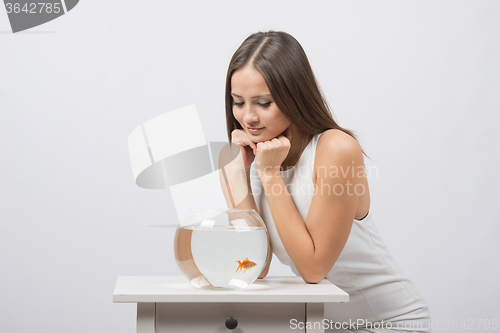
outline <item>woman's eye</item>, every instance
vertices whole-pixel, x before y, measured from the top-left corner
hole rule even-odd
[[[234,101],[233,104],[233,105],[238,106],[242,106],[243,104],[243,102],[238,102]]]
[[[268,103],[259,103],[260,106],[266,108],[270,106],[271,102],[266,102]]]

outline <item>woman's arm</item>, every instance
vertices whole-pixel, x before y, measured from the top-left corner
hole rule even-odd
[[[247,209],[254,209],[257,213],[258,211],[251,188],[249,166],[247,169],[243,160],[242,153],[233,158],[235,152],[231,150],[231,145],[229,144],[223,148],[219,156],[219,175],[220,183],[228,208]]]
[[[261,279],[265,277],[268,273],[269,269],[273,254],[272,249],[272,247],[269,243],[268,251],[268,255],[265,266],[262,272],[258,278]]]
[[[339,256],[349,236],[357,206],[359,197],[354,189],[360,183],[365,173],[359,174],[359,170],[364,170],[363,156],[359,145],[356,140],[344,133],[337,130],[328,130],[323,133],[318,143],[315,164],[317,172],[315,184],[315,191],[305,223],[296,208],[279,172],[279,164],[276,170],[276,154],[272,155],[272,150],[278,149],[276,140],[272,146],[266,143],[257,145],[258,150],[256,163],[260,163],[259,174],[277,231],[284,247],[303,279],[309,283],[316,283],[322,280],[331,269]],[[286,145],[286,141],[281,137],[280,141]]]
[[[252,193],[249,168],[240,168],[246,163],[232,159],[231,148],[230,143],[227,146],[223,148],[219,156],[219,177],[221,186],[228,208],[249,209],[253,209],[258,213],[259,213]],[[264,278],[268,273],[273,254],[271,245],[268,243],[268,254],[265,266],[262,272],[258,278]],[[240,158],[243,156],[238,156],[235,158]]]

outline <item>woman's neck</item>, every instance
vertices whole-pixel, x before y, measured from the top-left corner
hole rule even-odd
[[[283,162],[281,166],[283,170],[293,167],[298,161],[304,149],[309,141],[309,135],[297,128],[295,131],[292,125],[292,133],[291,146],[288,155]]]

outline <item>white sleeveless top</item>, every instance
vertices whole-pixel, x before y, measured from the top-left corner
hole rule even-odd
[[[370,322],[393,320],[397,321],[418,320],[425,322],[423,332],[427,332],[429,316],[428,308],[411,281],[405,277],[385,246],[375,226],[372,214],[368,213],[366,217],[361,220],[354,219],[352,228],[347,243],[333,267],[325,278],[349,294],[349,303],[327,303],[325,307],[325,318],[339,322],[355,321],[360,318]],[[321,133],[314,136],[303,152],[295,166],[282,172],[282,177],[303,220],[305,221],[313,197],[314,189],[312,177],[316,148]],[[273,221],[264,191],[253,164],[251,168],[251,181],[252,189],[259,213],[265,222],[267,227],[273,251],[281,263],[290,266],[295,275],[300,276],[292,261],[283,246]]]

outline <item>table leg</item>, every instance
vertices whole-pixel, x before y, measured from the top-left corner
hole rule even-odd
[[[324,303],[306,303],[306,333],[324,333],[323,323],[322,322],[324,318]],[[309,324],[309,329],[308,327]]]
[[[156,303],[137,303],[137,326],[136,333],[155,333],[155,321]]]

